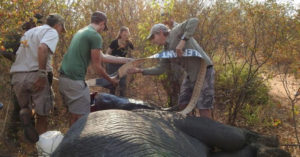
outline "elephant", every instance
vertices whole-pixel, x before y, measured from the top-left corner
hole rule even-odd
[[[109,94],[99,93],[95,99],[94,112],[81,118],[71,126],[59,146],[51,156],[56,157],[74,157],[78,156],[91,157],[97,156],[110,157],[148,157],[148,156],[161,157],[165,156],[170,157],[266,157],[272,156],[277,157],[290,157],[289,153],[279,148],[279,140],[275,137],[261,135],[252,131],[223,124],[204,117],[195,117],[181,114],[177,112],[165,111],[153,105],[140,101],[136,101],[132,99],[122,98]]]

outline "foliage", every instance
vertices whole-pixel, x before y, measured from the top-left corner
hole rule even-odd
[[[264,107],[260,106],[257,106],[246,104],[244,108],[244,109],[241,110],[241,113],[244,118],[245,118],[248,125],[253,126],[258,124],[261,123],[261,118],[262,108]]]
[[[216,69],[217,73],[216,80],[216,92],[217,102],[221,104],[225,105],[229,112],[228,118],[234,117],[235,110],[238,114],[240,110],[245,110],[246,106],[250,104],[252,105],[250,106],[265,105],[269,103],[269,94],[268,96],[269,87],[265,84],[263,79],[260,75],[256,75],[250,80],[248,79],[249,75],[249,66],[244,66],[240,64],[233,64],[235,65],[230,65],[231,69],[226,69],[226,66],[217,66]],[[243,97],[242,104],[241,106],[241,97]]]
[[[243,88],[247,91],[245,91],[248,99],[244,100],[246,104],[257,105],[265,105],[269,103],[269,95],[268,97],[269,88],[264,82],[263,78],[259,75],[257,75],[250,81],[252,82],[248,82],[247,87],[243,87],[247,80],[249,67],[243,68],[242,70],[242,65],[238,64],[237,65],[233,65],[233,68],[227,70],[217,67],[216,71],[218,71],[216,79],[216,88],[221,90],[217,92],[222,92],[225,96],[221,98],[220,99],[221,102],[226,102],[227,100],[231,100],[229,101],[233,103],[239,98],[236,98]],[[230,95],[230,97],[226,97],[226,95]]]

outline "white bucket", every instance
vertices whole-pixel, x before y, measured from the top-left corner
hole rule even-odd
[[[47,131],[39,136],[39,140],[36,144],[36,145],[38,152],[38,156],[41,157],[50,157],[50,155],[54,152],[57,147],[61,142],[63,138],[64,137],[60,131]]]

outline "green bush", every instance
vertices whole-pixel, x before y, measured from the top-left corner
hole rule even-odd
[[[243,119],[244,117],[248,125],[252,126],[256,125],[261,122],[262,106],[252,106],[248,104],[247,103],[241,111],[241,115],[242,113]]]
[[[256,71],[255,73],[249,66],[236,63],[237,64],[224,65],[220,66],[216,65],[216,78],[215,82],[216,98],[216,104],[222,106],[227,109],[228,122],[233,124],[238,115],[242,115],[248,122],[253,124],[258,122],[257,112],[253,110],[258,106],[265,105],[269,104],[270,99],[268,94],[269,88],[262,76]],[[246,108],[248,104],[248,109]]]
[[[255,105],[264,105],[269,103],[269,98],[268,91],[269,93],[269,88],[265,82],[260,74],[249,76],[249,67],[245,66],[243,67],[239,64],[235,64],[230,68],[226,68],[223,66],[217,66],[216,69],[216,78],[215,82],[216,89],[216,93],[220,93],[222,96],[218,98],[218,102],[231,102],[231,103],[238,99],[239,95],[240,97],[241,92],[244,92],[247,99],[246,99],[244,103],[246,104]]]

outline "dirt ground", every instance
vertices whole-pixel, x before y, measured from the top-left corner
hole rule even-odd
[[[291,105],[284,89],[281,79],[284,76],[276,76],[268,81],[269,87],[270,85],[270,90],[269,94],[274,103],[271,105],[264,108],[260,113],[259,118],[264,119],[264,118],[273,119],[273,122],[264,123],[260,123],[250,126],[246,122],[246,121],[241,118],[237,120],[237,125],[263,134],[270,135],[276,135],[280,140],[281,148],[286,150],[290,152],[293,157],[300,157],[300,147],[290,146],[284,146],[282,145],[297,144],[292,116]],[[293,98],[300,86],[300,81],[291,76],[287,77],[288,87]],[[226,123],[226,116],[220,107],[217,107],[214,112],[215,119],[222,122]],[[300,136],[300,128],[299,130],[300,122],[300,113],[299,115],[300,107],[300,100],[295,104],[296,110],[296,117],[298,132],[298,136]],[[297,97],[300,98],[300,96]]]
[[[274,131],[275,134],[280,137],[281,143],[282,144],[296,144],[297,142],[295,138],[295,133],[294,126],[292,118],[292,113],[291,111],[292,107],[288,98],[285,90],[281,80],[282,80],[283,76],[277,76],[275,77],[269,81],[271,89],[272,90],[268,93],[271,95],[272,99],[279,103],[274,107],[278,109],[277,110],[275,109],[273,114],[277,116],[277,118],[282,121],[281,122],[280,126],[276,129]],[[295,95],[300,86],[300,82],[299,78],[298,80],[291,76],[290,75],[287,79],[289,92],[290,92],[293,99]],[[300,122],[300,113],[299,115],[300,107],[300,96],[298,96],[299,99],[295,105],[296,113],[297,128],[298,130],[298,136],[300,136],[300,128],[299,130]],[[293,156],[298,157],[300,157],[300,147],[296,148],[297,147],[283,147],[291,152]],[[273,130],[270,130],[271,134]]]

